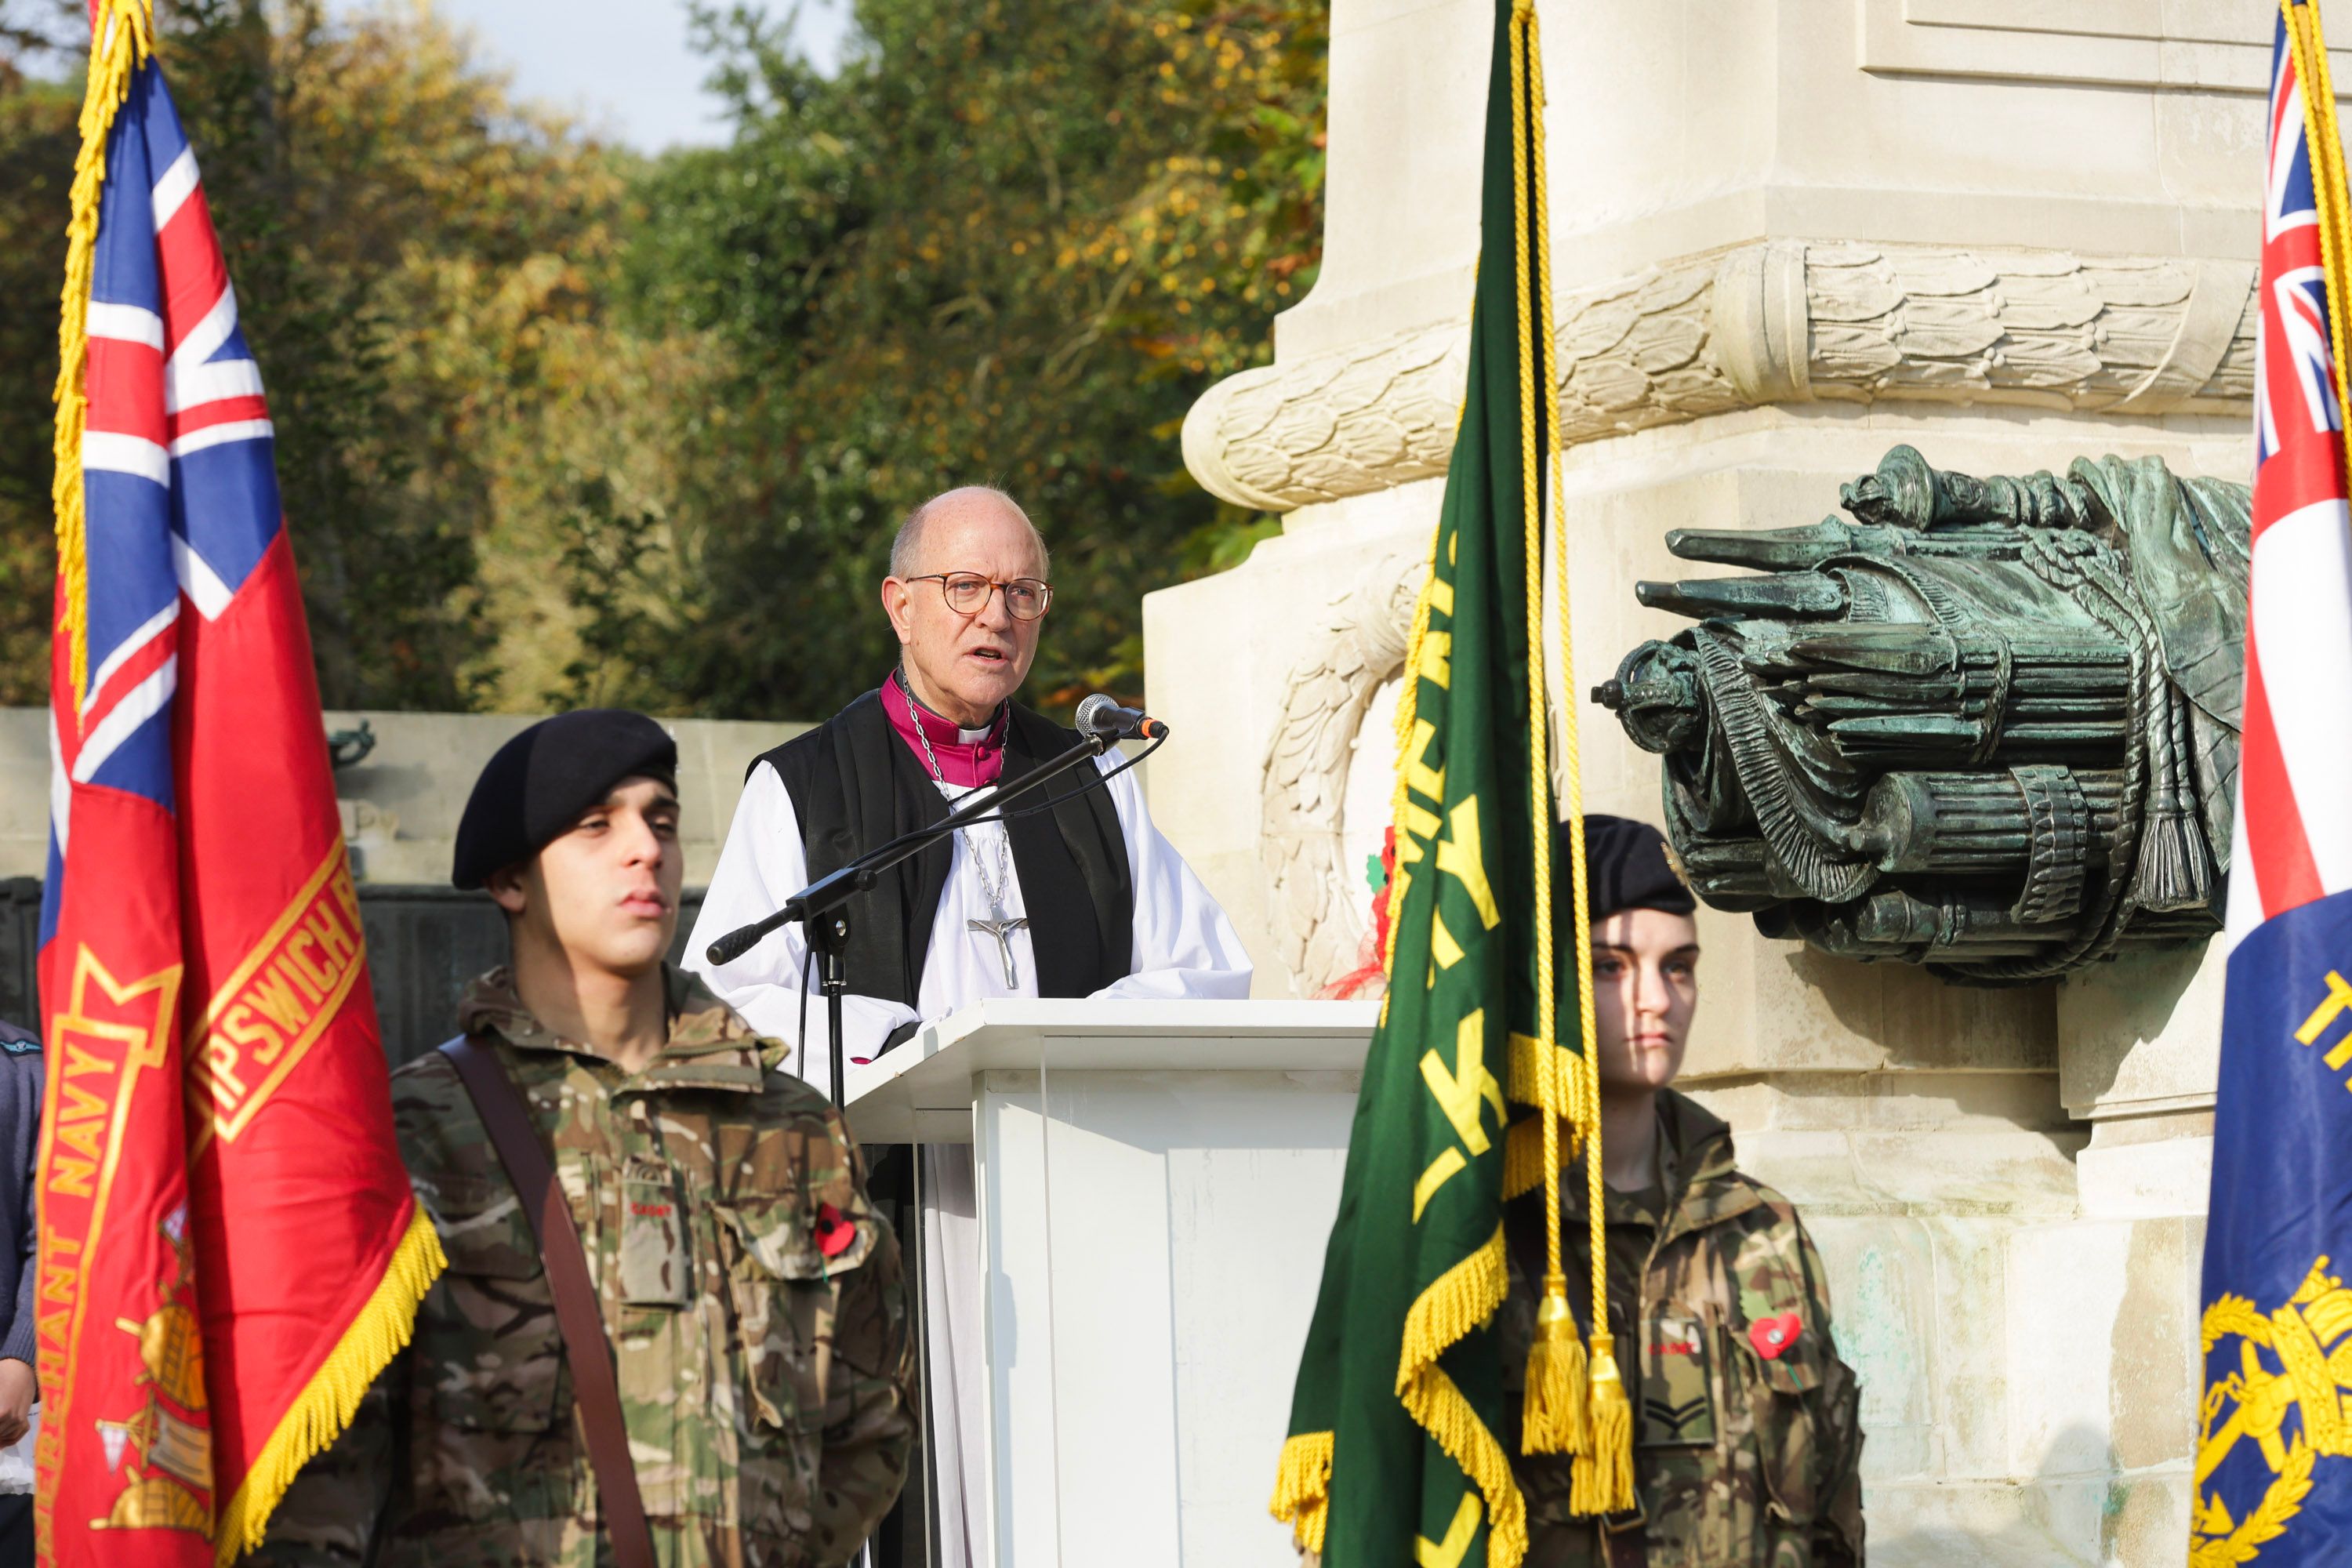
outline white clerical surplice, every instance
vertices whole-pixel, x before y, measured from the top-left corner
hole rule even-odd
[[[937,1521],[942,1568],[963,1568],[986,1557],[982,1549],[982,1307],[972,1155],[970,1144],[922,1146],[920,1173],[928,1385],[926,1434],[937,1479]],[[795,1043],[792,1063],[809,1082],[831,1092],[825,998],[801,991],[805,949],[799,926],[787,926],[735,963],[712,968],[701,955],[713,938],[770,914],[808,881],[802,831],[790,793],[773,767],[763,761],[749,779],[689,943],[689,964],[761,1034]],[[950,839],[951,863],[931,930],[916,1008],[856,993],[856,974],[844,1005],[844,1058],[872,1058],[892,1030],[907,1023],[937,1020],[977,1000],[1038,994],[1026,908],[1003,826],[983,823]],[[1134,899],[1130,973],[1096,994],[1129,998],[1245,998],[1252,966],[1224,913],[1151,821],[1132,772],[1106,781],[1124,837]],[[950,802],[970,791],[941,781],[936,785]],[[1097,763],[1106,774],[1120,764],[1115,752]],[[989,732],[967,731],[956,737],[969,746]]]

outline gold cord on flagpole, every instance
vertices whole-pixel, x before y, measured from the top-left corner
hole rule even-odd
[[[1610,1331],[1600,1094],[1590,919],[1590,893],[1584,828],[1564,503],[1561,493],[1560,416],[1557,377],[1547,375],[1545,392],[1552,554],[1555,563],[1562,695],[1559,715],[1564,802],[1571,874],[1571,930],[1579,1016],[1579,1092],[1570,1097],[1586,1165],[1592,1314],[1588,1394],[1589,1440],[1573,1466],[1570,1510],[1591,1514],[1621,1511],[1634,1506],[1631,1404]],[[1547,345],[1554,342],[1553,292],[1549,262],[1548,181],[1543,178],[1545,87],[1535,18],[1530,5],[1528,27],[1530,91],[1535,110],[1530,147],[1539,173],[1535,184],[1538,279],[1541,330]]]
[[[1559,1184],[1560,1121],[1568,1094],[1558,1046],[1550,850],[1554,824],[1548,732],[1543,621],[1544,466],[1539,453],[1538,397],[1549,416],[1541,432],[1556,444],[1558,429],[1548,321],[1538,335],[1538,320],[1549,314],[1544,293],[1543,177],[1533,0],[1517,0],[1508,23],[1511,69],[1517,355],[1525,556],[1530,774],[1531,866],[1535,894],[1537,1110],[1545,1196],[1547,1269],[1526,1372],[1522,1429],[1524,1452],[1582,1455],[1588,1447],[1589,1364],[1566,1294]]]
[[[2347,195],[2347,177],[2324,36],[2316,0],[2281,0],[2281,11],[2303,100],[2305,142],[2310,160],[2323,276],[2331,330],[2331,383],[2338,411],[2339,428],[2352,419],[2352,396],[2347,396],[2347,318],[2352,316],[2352,288],[2347,288],[2346,267],[2352,262],[2352,195]],[[2347,483],[2352,483],[2352,431],[2347,433]]]
[[[127,98],[131,76],[152,50],[152,20],[142,0],[101,0],[94,13],[91,53],[79,128],[80,142],[69,191],[67,258],[59,321],[59,369],[52,398],[56,404],[52,492],[60,584],[58,634],[66,640],[68,673],[75,701],[85,697],[88,677],[87,528],[81,449],[87,417],[85,375],[88,349],[87,325],[109,136],[117,113]]]

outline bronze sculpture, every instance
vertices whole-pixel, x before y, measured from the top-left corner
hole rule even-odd
[[[1793,530],[1672,531],[1667,544],[1682,559],[1757,569],[1760,575],[1637,584],[1641,601],[1697,621],[1672,640],[1643,643],[1595,693],[1637,743],[1664,756],[1666,828],[1696,891],[1716,907],[1752,912],[1766,935],[1798,936],[1830,952],[1924,963],[1951,978],[1985,984],[2048,980],[2122,950],[2195,942],[2221,927],[2236,777],[2249,544],[2248,487],[2174,475],[2157,458],[2078,460],[2063,475],[1979,478],[1932,468],[1913,447],[1896,446],[1874,472],[1841,488],[1844,518]]]

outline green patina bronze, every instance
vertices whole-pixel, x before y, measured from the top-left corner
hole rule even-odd
[[[2123,950],[2194,943],[2221,927],[2235,787],[2249,542],[2246,486],[2173,475],[2157,458],[2079,459],[2063,475],[1977,478],[1931,468],[1915,448],[1896,446],[1874,472],[1841,488],[1843,516],[1795,529],[1672,531],[1668,547],[1685,560],[1755,569],[1756,575],[1636,585],[1641,602],[1695,618],[1679,637],[1637,647],[1595,694],[1642,747],[1663,755],[1665,826],[1696,892],[1716,907],[1753,913],[1761,930],[1841,954],[1924,963],[1959,981],[2006,984],[2050,979]]]

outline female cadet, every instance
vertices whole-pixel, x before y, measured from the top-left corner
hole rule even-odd
[[[1791,1204],[1737,1169],[1728,1126],[1670,1086],[1680,1069],[1697,994],[1695,904],[1655,828],[1621,817],[1586,816],[1612,1327],[1634,1404],[1636,1509],[1602,1521],[1570,1515],[1569,1459],[1547,1455],[1513,1459],[1530,1514],[1529,1568],[1649,1565],[1658,1568],[1840,1568],[1863,1562],[1857,1384],[1832,1342],[1829,1300],[1822,1263]],[[1545,1268],[1541,1186],[1509,1205],[1510,1290],[1498,1317],[1513,1426]],[[1586,1235],[1585,1180],[1561,1184],[1565,1234]],[[1590,1301],[1574,1300],[1580,1328],[1591,1330]],[[1519,1456],[1518,1432],[1510,1431],[1507,1451]]]

